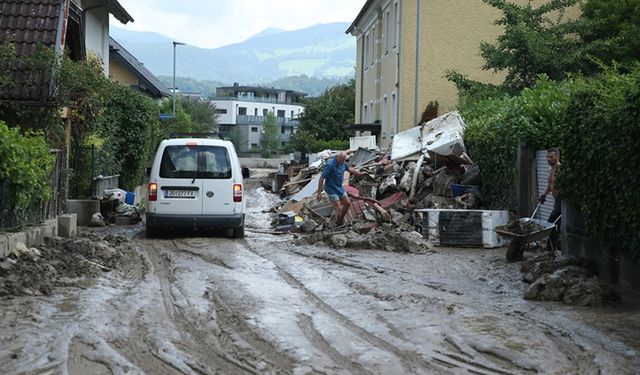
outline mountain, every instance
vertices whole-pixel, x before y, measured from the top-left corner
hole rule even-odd
[[[356,39],[344,32],[349,27],[348,23],[317,24],[300,30],[288,31],[269,28],[253,36],[242,42],[213,49],[206,49],[188,45],[178,46],[176,50],[176,76],[195,79],[230,83],[237,82],[243,84],[262,84],[274,81],[284,77],[305,75],[319,78],[352,76],[354,71],[356,50]],[[157,75],[173,76],[173,50],[171,39],[155,33],[144,33],[125,30],[113,27],[110,34],[148,68],[152,72]]]

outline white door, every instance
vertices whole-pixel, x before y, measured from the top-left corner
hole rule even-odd
[[[550,167],[547,161],[547,150],[540,150],[536,152],[536,162],[537,184],[537,199],[546,190],[548,182],[548,176]],[[536,214],[535,218],[546,221],[553,209],[554,203],[555,201],[552,194],[548,194],[544,205],[541,205]]]
[[[234,201],[234,181],[233,170],[229,152],[227,148],[223,146],[201,146],[201,153],[200,166],[201,170],[200,175],[202,179],[202,211],[204,215],[224,215],[234,213],[236,204]]]

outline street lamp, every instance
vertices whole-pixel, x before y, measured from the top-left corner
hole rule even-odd
[[[173,97],[173,109],[172,114],[174,119],[175,119],[176,113],[176,62],[176,46],[181,45],[185,45],[185,43],[184,43],[173,41],[173,87],[172,91]]]

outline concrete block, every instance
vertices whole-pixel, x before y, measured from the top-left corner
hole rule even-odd
[[[58,216],[58,234],[60,237],[69,238],[73,237],[77,235],[77,214],[66,214]]]
[[[0,257],[4,257],[8,255],[9,254],[9,250],[8,245],[9,245],[8,236],[5,234],[0,234]]]
[[[14,250],[17,244],[20,243],[27,244],[27,236],[25,232],[17,232],[13,233],[8,233],[6,234],[8,238],[8,250],[10,251]]]
[[[97,200],[67,200],[66,213],[71,214],[77,214],[77,225],[82,226],[88,226],[91,218],[93,214],[100,211],[100,202]]]

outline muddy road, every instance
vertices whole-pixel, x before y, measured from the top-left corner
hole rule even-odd
[[[443,249],[427,254],[394,253],[370,250],[335,250],[327,247],[294,245],[292,235],[276,236],[262,233],[269,227],[269,216],[260,212],[277,198],[250,183],[246,190],[249,213],[246,239],[228,239],[224,233],[172,233],[160,239],[146,239],[143,226],[109,228],[91,233],[90,241],[101,241],[122,253],[114,268],[93,278],[58,280],[50,295],[0,296],[0,374],[449,374],[635,374],[640,372],[640,313],[622,306],[615,309],[576,308],[559,304],[524,301],[519,265],[504,261],[504,250]]]

